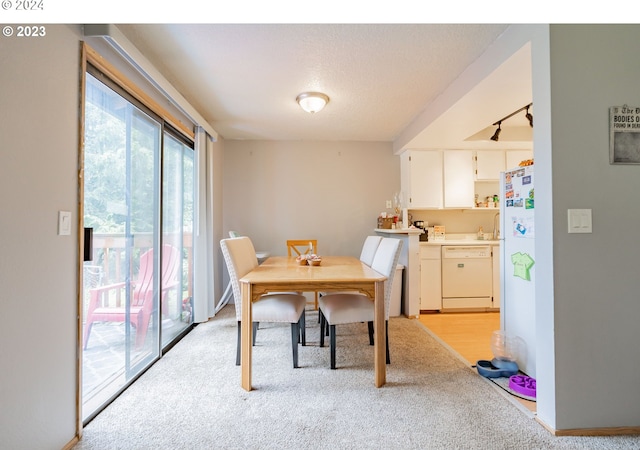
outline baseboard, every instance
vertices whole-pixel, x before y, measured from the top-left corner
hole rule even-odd
[[[549,426],[537,417],[536,420],[546,429],[551,433],[556,436],[562,437],[563,436],[604,436],[627,435],[635,435],[640,434],[640,426],[626,427],[587,428],[573,429],[561,429],[557,430]]]
[[[79,438],[77,434],[73,439],[62,448],[62,450],[70,450],[79,442]]]

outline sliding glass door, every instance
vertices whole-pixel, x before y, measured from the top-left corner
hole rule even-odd
[[[185,332],[192,324],[191,310],[192,264],[191,230],[193,222],[194,159],[192,146],[136,101],[95,70],[90,69],[86,75],[84,133],[84,226],[93,230],[93,249],[90,261],[83,262],[83,327],[82,390],[83,420],[90,419],[161,355],[162,350]]]
[[[167,132],[164,136],[163,169],[163,196],[162,219],[163,241],[166,247],[176,254],[179,260],[176,266],[177,273],[174,278],[169,277],[165,283],[175,283],[175,289],[165,285],[165,292],[162,299],[162,308],[161,335],[163,347],[168,345],[192,323],[193,300],[191,295],[192,291],[193,252],[192,243],[192,229],[194,221],[194,151],[188,145],[175,134]]]

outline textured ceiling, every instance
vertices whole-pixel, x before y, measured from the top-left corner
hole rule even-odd
[[[508,27],[504,24],[422,25],[393,24],[383,25],[350,24],[302,25],[240,25],[146,24],[142,25],[117,25],[122,32],[200,113],[224,139],[393,141],[429,103],[443,91]],[[297,94],[311,90],[324,91],[331,99],[325,110],[312,115],[301,110],[295,101]]]

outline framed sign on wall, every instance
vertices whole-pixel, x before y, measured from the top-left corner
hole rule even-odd
[[[625,105],[610,107],[609,111],[610,119],[610,164],[640,164],[640,107],[632,107]]]

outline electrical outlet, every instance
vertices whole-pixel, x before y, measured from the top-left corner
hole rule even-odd
[[[387,200],[386,203],[386,208],[392,208],[392,202],[391,200]]]

